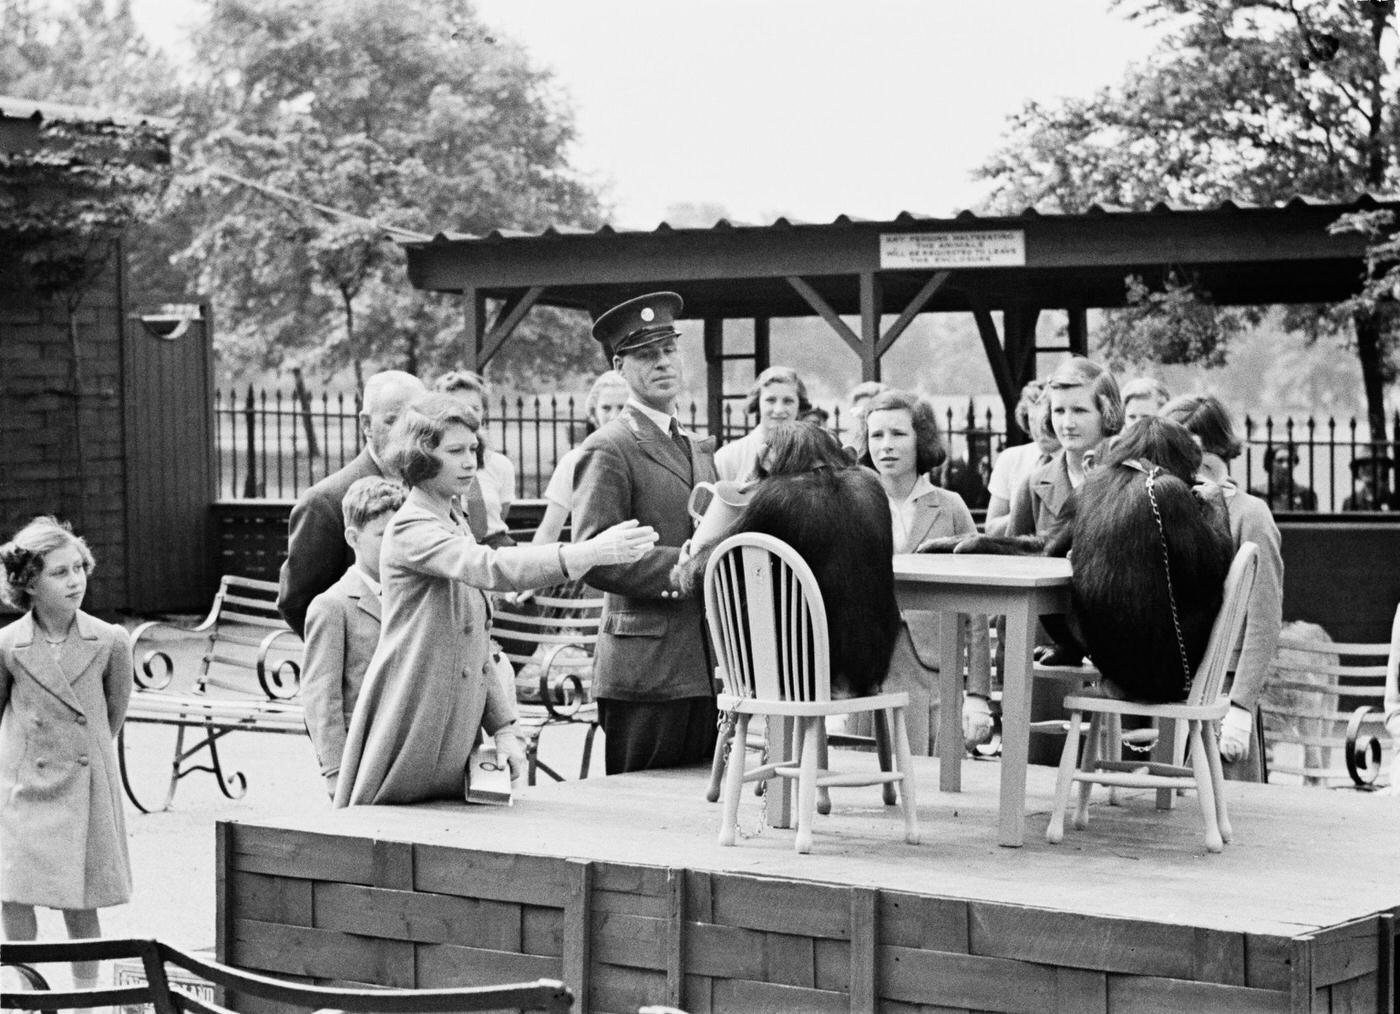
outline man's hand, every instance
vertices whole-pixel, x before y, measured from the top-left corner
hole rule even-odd
[[[1221,758],[1232,763],[1247,757],[1249,753],[1251,735],[1253,727],[1253,716],[1248,710],[1232,705],[1222,721],[1219,747]]]

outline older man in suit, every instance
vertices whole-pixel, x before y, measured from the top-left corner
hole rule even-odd
[[[365,385],[359,421],[365,444],[357,458],[303,492],[291,512],[288,555],[281,569],[278,608],[288,625],[300,636],[305,636],[306,613],[312,599],[331,587],[355,561],[346,540],[342,504],[347,491],[358,478],[387,474],[381,462],[390,429],[406,403],[426,392],[421,380],[403,371],[383,371],[370,377]]]
[[[659,546],[636,563],[595,567],[586,576],[587,583],[607,593],[595,662],[594,691],[606,740],[605,763],[608,774],[709,761],[716,738],[713,668],[703,618],[703,600],[681,593],[670,575],[691,532],[687,501],[696,483],[715,480],[712,443],[683,430],[674,414],[682,380],[674,318],[683,309],[680,296],[665,291],[628,300],[598,318],[592,332],[628,383],[630,396],[624,412],[584,441],[575,474],[574,539],[582,541],[630,517],[657,529]]]

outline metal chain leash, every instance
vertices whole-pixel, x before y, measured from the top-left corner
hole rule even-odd
[[[1192,686],[1193,676],[1188,659],[1171,577],[1170,560],[1164,525],[1154,491],[1155,479],[1162,469],[1154,464],[1146,473],[1146,489],[1154,518],[1158,528],[1161,541],[1165,575],[1171,615],[1183,670],[1185,694],[1189,695]]]

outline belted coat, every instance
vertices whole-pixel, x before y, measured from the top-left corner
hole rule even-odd
[[[491,734],[515,718],[515,705],[490,666],[490,605],[483,589],[510,590],[538,587],[562,581],[565,576],[556,544],[495,549],[476,543],[461,512],[445,510],[417,488],[411,490],[387,527],[381,551],[382,619],[380,638],[368,670],[347,733],[335,798],[335,806],[409,803],[432,799],[464,799],[466,765],[482,727]]]
[[[680,547],[693,533],[686,504],[696,483],[716,480],[712,441],[688,434],[689,461],[672,437],[630,404],[619,416],[588,437],[583,445],[575,474],[574,539],[579,542],[631,517],[658,530],[658,546],[635,563],[594,567],[585,577],[588,584],[607,593],[595,658],[594,695],[599,698],[638,701],[663,701],[713,695],[713,671],[703,619],[703,600],[697,597],[665,598],[662,593],[672,590],[671,572],[678,561]]]
[[[54,658],[29,612],[0,631],[0,901],[65,909],[90,909],[126,903],[131,895],[131,873],[114,739],[124,720],[133,686],[129,641],[124,629],[78,611],[74,631]]]

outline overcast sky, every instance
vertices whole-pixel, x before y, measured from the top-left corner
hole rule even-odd
[[[578,140],[574,163],[612,203],[614,224],[650,228],[676,203],[715,203],[740,220],[766,222],[780,214],[820,222],[842,214],[887,219],[904,210],[945,215],[975,202],[982,190],[970,173],[997,145],[1007,120],[1027,99],[1086,94],[1118,81],[1129,62],[1143,58],[1154,42],[1149,30],[1108,10],[1108,0],[998,0],[992,4],[948,0],[475,0],[483,20],[521,42],[537,64],[553,71],[577,115]],[[190,0],[135,0],[137,18],[162,44],[172,44]]]

